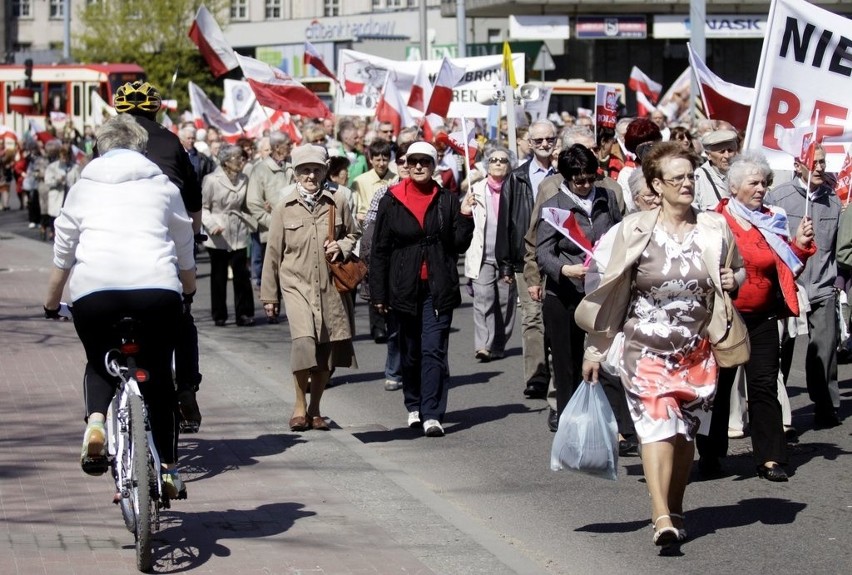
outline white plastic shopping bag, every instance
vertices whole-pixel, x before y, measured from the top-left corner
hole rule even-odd
[[[560,417],[551,452],[551,469],[555,471],[566,469],[614,480],[617,476],[617,462],[618,458],[617,441],[617,424],[613,413],[601,385],[583,381],[578,387]]]

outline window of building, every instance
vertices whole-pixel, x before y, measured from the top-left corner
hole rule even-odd
[[[387,8],[391,9],[395,9],[404,8],[408,6],[410,0],[386,0]]]
[[[64,8],[65,0],[50,0],[50,6],[49,17],[52,19],[56,19],[64,17]]]
[[[266,0],[265,5],[265,18],[268,20],[280,20],[283,16],[283,0]]]
[[[230,19],[237,21],[244,21],[249,19],[248,0],[231,0]]]
[[[340,14],[340,0],[324,0],[324,17],[339,16]]]
[[[372,0],[372,8],[375,10],[384,8],[384,4],[385,0]]]
[[[12,5],[13,17],[20,18],[32,18],[32,0],[13,0]]]

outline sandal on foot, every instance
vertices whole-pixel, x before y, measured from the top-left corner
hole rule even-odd
[[[81,466],[83,471],[87,474],[94,476],[99,476],[104,474],[107,470],[109,466],[108,460],[106,454],[106,435],[103,423],[89,423],[84,434],[84,439],[81,451]]]
[[[675,527],[678,532],[678,540],[682,542],[686,540],[688,536],[685,527]],[[670,517],[673,521],[678,520],[683,524],[685,521],[685,515],[681,513],[670,512]]]
[[[675,544],[679,541],[679,531],[672,526],[665,527],[658,529],[656,526],[659,521],[663,519],[671,519],[670,515],[661,515],[654,521],[653,526],[655,530],[653,538],[653,543],[657,546],[664,547]]]

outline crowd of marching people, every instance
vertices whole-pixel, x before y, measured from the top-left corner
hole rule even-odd
[[[618,452],[623,456],[640,455],[650,493],[654,543],[664,548],[687,538],[683,498],[697,448],[699,476],[708,480],[723,474],[729,440],[750,431],[757,475],[770,481],[786,481],[787,443],[796,437],[786,392],[796,338],[807,348],[804,370],[816,429],[841,425],[837,363],[846,357],[844,300],[852,263],[852,220],[838,196],[819,144],[810,158],[790,158],[790,172],[773,172],[759,153],[741,149],[741,134],[725,122],[703,120],[694,126],[668,126],[664,116],[621,119],[614,129],[592,127],[565,114],[519,127],[515,150],[504,137],[489,139],[476,127],[476,153],[469,157],[452,124],[427,139],[418,127],[352,118],[301,121],[298,141],[280,131],[226,143],[215,127],[183,123],[176,133],[200,186],[199,224],[210,261],[211,316],[216,327],[255,325],[258,306],[269,323],[289,322],[295,402],[289,426],[294,432],[329,429],[320,402],[336,368],[355,368],[355,300],[368,301],[370,338],[387,349],[383,389],[403,392],[406,425],[434,438],[442,436],[452,369],[448,362],[449,332],[464,289],[473,299],[474,336],[469,358],[480,363],[502,360],[517,321],[521,328],[523,375],[517,393],[551,404],[546,423],[552,432],[581,380],[602,384],[618,425]],[[30,139],[4,162],[4,210],[12,179],[32,227],[50,241],[66,195],[90,158],[95,135],[88,128],[84,137],[67,133]],[[729,361],[718,346],[730,333],[732,312],[743,321],[750,343],[750,358]],[[365,264],[358,288],[340,286],[336,268],[358,259]],[[230,277],[233,295],[232,312],[226,297]],[[84,457],[98,452],[84,446]]]

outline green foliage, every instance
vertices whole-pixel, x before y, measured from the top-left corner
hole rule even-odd
[[[199,7],[203,2],[213,15],[222,14],[229,4],[226,0],[101,0],[93,3],[77,2],[78,7],[74,15],[82,25],[83,32],[72,39],[72,56],[79,62],[136,63],[145,69],[150,82],[158,88],[165,99],[177,99],[179,111],[189,109],[188,82],[192,81],[201,87],[213,101],[222,101],[222,82],[215,79],[195,46],[188,37],[189,29]],[[224,18],[216,16],[220,26],[224,29]],[[172,80],[177,70],[177,75],[173,86]]]

